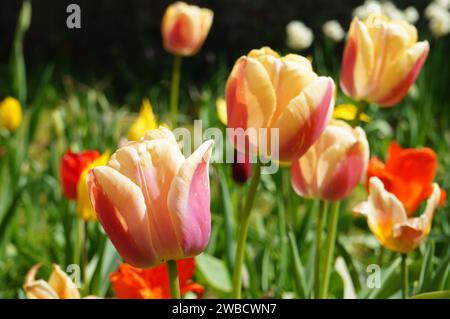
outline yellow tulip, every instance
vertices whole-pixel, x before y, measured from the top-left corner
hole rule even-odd
[[[147,98],[143,100],[138,118],[134,122],[130,128],[128,136],[129,140],[133,141],[137,141],[144,136],[147,131],[158,128],[158,124],[150,102]]]
[[[397,197],[386,189],[382,181],[377,177],[372,177],[369,181],[369,195],[368,200],[357,205],[353,210],[357,213],[361,214],[367,217],[368,226],[382,245],[390,250],[403,253],[408,253],[416,249],[429,233],[431,229],[434,212],[439,204],[441,192],[437,184],[432,184],[432,193],[429,197],[426,204],[424,213],[418,217],[408,217],[405,207]]]
[[[418,42],[417,28],[403,20],[392,20],[380,14],[372,14],[362,21],[355,17],[351,24],[346,45],[343,56],[340,84],[345,94],[357,101],[363,100],[375,103],[384,107],[390,107],[400,102],[416,79],[427,57],[429,50],[429,45],[427,41]]]
[[[218,117],[221,123],[222,123],[225,125],[227,125],[227,107],[225,99],[221,98],[220,98],[216,100],[216,109]]]
[[[80,218],[86,221],[92,221],[96,220],[96,214],[94,210],[90,200],[87,182],[88,171],[95,167],[104,165],[108,162],[110,153],[107,151],[98,158],[84,168],[81,174],[77,184],[77,213]]]
[[[55,264],[52,265],[53,270],[47,282],[41,279],[36,280],[35,277],[41,265],[37,264],[30,269],[25,278],[24,289],[28,299],[80,299],[80,294],[77,288],[67,274],[63,272],[59,266]]]
[[[333,118],[347,121],[351,121],[355,119],[357,112],[357,108],[354,104],[348,103],[350,104],[341,104],[335,107],[333,114]],[[360,120],[364,122],[368,122],[371,120],[369,116],[367,114],[363,113],[360,116]]]
[[[12,97],[6,97],[0,104],[0,126],[4,127],[10,131],[15,131],[20,125],[22,121],[22,111],[20,103],[18,100]]]

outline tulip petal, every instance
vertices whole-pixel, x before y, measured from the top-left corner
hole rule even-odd
[[[424,64],[429,52],[429,45],[427,41],[417,43],[405,52],[404,56],[398,59],[387,68],[380,79],[381,84],[373,97],[374,101],[381,106],[389,107],[395,105],[401,101],[417,78]]]
[[[145,200],[141,190],[132,181],[109,166],[99,166],[90,171],[88,177],[88,186],[90,190],[90,198],[99,220],[114,245],[123,258],[129,263],[138,267],[147,267],[161,261],[156,260],[155,250],[152,246],[151,238],[149,232],[149,223],[147,217]]]
[[[44,280],[40,279],[36,281],[36,275],[42,264],[38,263],[33,266],[27,273],[25,277],[25,280],[23,288],[24,289],[28,299],[58,299],[59,297],[52,287]]]
[[[438,184],[433,184],[433,190],[432,194],[427,201],[425,212],[419,217],[409,219],[403,223],[399,223],[394,226],[394,236],[398,242],[398,247],[404,252],[408,252],[414,250],[427,235],[430,231],[435,210],[439,204],[440,196],[440,190]]]
[[[61,269],[58,265],[54,264],[52,265],[53,270],[48,281],[49,284],[57,294],[60,299],[80,299],[80,295],[77,288],[69,276],[64,272]]]
[[[210,196],[208,168],[208,164],[212,151],[213,141],[209,140],[201,145],[182,165],[177,175],[173,181],[168,196],[167,203],[174,226],[178,226],[179,236],[185,257],[194,256],[203,251],[209,240],[211,227],[210,206]]]
[[[276,108],[276,96],[268,73],[261,63],[255,58],[241,57],[236,63],[227,82],[226,89],[228,127],[233,128],[264,128],[268,127]]]
[[[374,45],[367,27],[358,18],[354,18],[351,24],[348,39],[344,51],[342,62],[342,66],[340,84],[342,89],[346,95],[353,97],[357,100],[361,98],[365,93],[366,88],[369,83],[371,74],[373,71],[375,61],[374,52]]]
[[[395,194],[404,205],[407,211],[411,214],[416,210],[422,201],[430,195],[428,189],[433,181],[437,167],[437,158],[435,152],[431,149],[427,148],[413,149],[402,149],[397,143],[392,143],[389,153],[389,157],[386,166],[386,170],[393,176],[393,180],[390,186],[389,191]]]
[[[279,152],[281,161],[287,161],[291,162],[301,157],[320,136],[324,130],[332,115],[334,100],[333,96],[334,88],[334,83],[331,78],[323,77],[319,77],[304,89],[301,94],[291,101],[283,114],[279,118],[274,127],[279,129]]]

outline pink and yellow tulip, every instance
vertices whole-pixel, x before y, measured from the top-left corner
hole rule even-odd
[[[172,132],[162,127],[156,130],[148,131],[145,137],[138,142],[132,142],[116,151],[107,165],[97,167],[90,171],[88,178],[88,186],[90,190],[90,197],[100,222],[118,251],[127,263],[140,268],[152,267],[166,261],[195,256],[203,251],[209,240],[211,227],[208,164],[212,152],[213,140],[206,141],[187,159],[183,156]]]
[[[418,247],[418,246],[430,232],[435,209],[439,205],[440,195],[440,190],[438,184],[433,184],[433,190],[431,196],[428,198],[425,211],[420,217],[414,217],[408,218],[407,211],[401,201],[393,194],[387,191],[381,180],[377,177],[371,177],[369,184],[369,196],[368,201],[361,203],[354,208],[355,212],[366,215],[369,227],[374,234],[383,246],[393,251],[404,253],[409,253]]]
[[[334,81],[328,77],[319,76],[314,72],[310,61],[300,55],[290,54],[282,57],[266,46],[257,50],[252,50],[249,54],[238,59],[228,79],[226,86],[227,118],[229,128],[238,129],[279,129],[279,159],[284,162],[294,161],[304,154],[308,149],[319,137],[325,128],[331,117],[334,103]],[[270,141],[258,141],[258,137],[249,136],[250,152],[256,153],[260,142],[270,146]],[[245,148],[242,152],[249,152]]]
[[[429,45],[427,41],[418,42],[418,36],[416,28],[403,20],[392,20],[380,14],[372,14],[362,21],[355,17],[351,24],[343,57],[340,84],[344,93],[357,101],[363,100],[375,103],[383,107],[390,107],[400,102],[416,79],[427,57],[429,50]]]
[[[303,197],[312,198],[317,198],[330,201],[334,201],[341,200],[349,196],[357,185],[361,180],[365,172],[369,158],[369,147],[366,135],[360,127],[353,128],[349,125],[342,121],[333,120],[327,127],[317,142],[297,161],[293,163],[291,167],[292,185],[297,194]]]
[[[183,2],[176,2],[168,7],[164,15],[161,26],[164,48],[171,53],[175,55],[186,56],[192,56],[201,48],[208,34],[212,24],[213,18],[213,13],[211,10],[192,5],[189,5]]]

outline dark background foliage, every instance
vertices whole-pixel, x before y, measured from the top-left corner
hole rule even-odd
[[[172,1],[138,0],[117,1],[107,0],[34,0],[31,27],[25,39],[25,56],[29,70],[36,70],[50,63],[55,65],[58,75],[70,74],[78,80],[88,83],[104,80],[113,85],[115,93],[119,99],[123,93],[169,76],[171,64],[171,56],[163,50],[161,43],[160,22],[165,9]],[[192,80],[200,83],[206,80],[217,67],[217,61],[230,65],[239,56],[254,48],[267,45],[279,50],[285,47],[285,25],[292,20],[299,19],[315,30],[316,39],[321,34],[320,27],[328,19],[339,19],[346,29],[349,23],[352,9],[363,2],[363,0],[300,0],[294,1],[252,0],[217,0],[203,1],[193,0],[187,2],[211,8],[215,14],[212,30],[201,52],[182,67]],[[1,0],[0,5],[0,63],[5,64],[8,58],[18,12],[22,2],[18,0]],[[66,26],[66,6],[71,3],[76,3],[80,5],[82,13],[82,29],[69,30]],[[428,4],[427,0],[394,1],[398,7],[403,8],[409,5],[415,5],[420,12]]]

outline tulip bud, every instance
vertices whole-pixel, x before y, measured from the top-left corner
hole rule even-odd
[[[268,47],[257,50],[253,50],[246,56],[239,58],[235,64],[226,85],[227,118],[228,126],[238,133],[238,129],[248,131],[248,129],[255,131],[256,135],[250,134],[246,136],[250,147],[241,148],[234,140],[230,141],[240,152],[256,155],[264,148],[270,152],[270,148],[278,147],[279,160],[285,162],[291,162],[303,155],[322,133],[331,117],[334,103],[334,83],[332,79],[327,77],[320,77],[313,72],[311,62],[302,56],[291,54],[281,57]],[[276,133],[279,139],[275,141],[271,140],[272,133]],[[260,134],[261,129],[268,131],[266,136]],[[273,128],[278,131],[272,132]]]
[[[188,56],[194,55],[202,46],[207,36],[213,21],[213,13],[211,10],[204,8],[200,8],[196,6],[187,4],[183,2],[176,2],[168,7],[164,15],[161,28],[164,47],[166,50],[175,55]]]
[[[172,132],[161,126],[158,130],[148,131],[145,137],[138,142],[131,142],[117,150],[112,156],[107,165],[95,167],[88,173],[88,187],[90,191],[90,197],[99,221],[118,251],[127,263],[140,268],[152,267],[166,261],[195,256],[203,251],[209,241],[211,226],[208,163],[212,152],[213,140],[206,141],[187,159],[183,156]]]
[[[10,97],[6,97],[0,104],[0,127],[2,126],[12,132],[16,130],[20,125],[22,121],[22,111],[20,103],[17,99]]]
[[[344,122],[340,121],[332,121],[327,127],[322,135],[316,143],[310,148],[306,154],[293,164],[291,168],[292,184],[294,189],[299,196],[310,198],[319,198],[324,200],[333,201],[341,200],[349,196],[360,181],[364,175],[369,157],[369,145],[364,131],[359,127],[353,128]]]
[[[345,94],[357,101],[362,100],[375,103],[383,107],[390,107],[400,102],[416,79],[428,55],[429,45],[427,41],[417,42],[417,31],[415,27],[402,20],[392,20],[380,14],[372,14],[362,21],[355,17],[352,22],[350,28],[346,45],[343,56],[340,84]]]
[[[250,177],[252,173],[252,166],[250,162],[249,156],[248,154],[244,154],[236,150],[235,149],[235,154],[233,163],[232,164],[232,176],[234,180],[237,184],[244,184]]]

